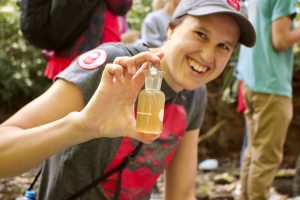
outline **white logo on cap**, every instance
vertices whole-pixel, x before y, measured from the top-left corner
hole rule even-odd
[[[90,51],[89,51],[85,53],[79,57],[78,62],[79,66],[83,68],[88,70],[92,70],[97,68],[105,62],[107,58],[107,52],[101,49],[95,49]]]

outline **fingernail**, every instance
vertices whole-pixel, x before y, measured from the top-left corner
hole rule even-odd
[[[135,67],[131,67],[131,74],[135,74],[136,72],[136,71]]]

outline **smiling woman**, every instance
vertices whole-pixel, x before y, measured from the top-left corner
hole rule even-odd
[[[97,187],[81,195],[85,199],[93,199],[101,197],[112,199],[129,199],[137,200],[150,198],[152,188],[157,178],[166,170],[166,199],[195,199],[194,189],[197,161],[198,137],[206,106],[206,89],[204,84],[216,78],[224,69],[237,43],[253,46],[255,39],[255,33],[251,24],[247,19],[243,3],[239,2],[239,7],[222,0],[185,0],[180,2],[173,16],[173,21],[186,15],[179,24],[171,23],[168,29],[168,39],[160,49],[151,49],[141,43],[130,45],[115,43],[107,43],[78,57],[68,68],[57,76],[54,83],[49,90],[23,108],[0,126],[0,158],[6,165],[0,165],[0,176],[11,176],[27,170],[46,159],[43,168],[39,199],[65,199],[72,196],[103,175],[118,167],[136,148],[140,147],[135,159],[128,162],[121,171],[116,171]],[[136,98],[143,85],[145,77],[142,72],[148,68],[151,63],[165,73],[161,88],[166,98],[164,109],[163,127],[159,137],[146,138],[136,130],[136,122],[134,112]],[[142,147],[138,141],[145,143]]]
[[[214,14],[216,15],[194,16],[187,16],[183,22],[175,27],[171,25],[168,34],[168,40],[164,48],[175,49],[170,53],[165,53],[165,57],[166,63],[162,63],[161,68],[172,73],[166,75],[165,79],[172,84],[172,88],[176,91],[179,91],[185,88],[191,90],[195,89],[201,85],[206,83],[216,78],[224,69],[240,37],[240,29],[237,22],[229,14]],[[173,40],[172,37],[177,38],[177,40]]]

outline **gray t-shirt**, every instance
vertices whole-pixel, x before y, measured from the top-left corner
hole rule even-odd
[[[161,88],[166,96],[163,131],[160,138],[155,141],[151,144],[144,144],[133,162],[131,162],[123,169],[120,199],[143,200],[149,199],[151,194],[151,190],[159,176],[168,165],[185,131],[200,128],[203,119],[206,103],[206,88],[203,86],[193,91],[184,91],[177,93],[172,90],[164,80]],[[91,182],[98,177],[108,172],[120,164],[123,158],[130,154],[137,145],[138,141],[125,137],[121,138],[100,138],[70,147],[49,158],[44,164],[40,189],[38,195],[40,200],[61,200],[69,197]],[[86,104],[94,93],[100,81],[102,72],[105,64],[113,62],[114,58],[118,56],[131,56],[149,49],[142,44],[126,45],[119,43],[112,43],[103,45],[88,53],[81,56],[72,63],[66,70],[59,74],[57,78],[64,79],[77,85],[80,89],[84,97]],[[118,173],[115,173],[97,186],[92,189],[79,198],[88,200],[95,199],[112,199],[118,178]],[[100,66],[94,66],[96,62]]]

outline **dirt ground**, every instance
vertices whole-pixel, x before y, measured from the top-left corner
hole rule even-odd
[[[19,176],[11,178],[5,179],[0,179],[0,200],[14,200],[19,197],[21,197],[31,184],[35,176],[38,172],[40,168],[39,166]],[[38,183],[37,183],[34,188],[35,190],[36,191],[37,191]]]

